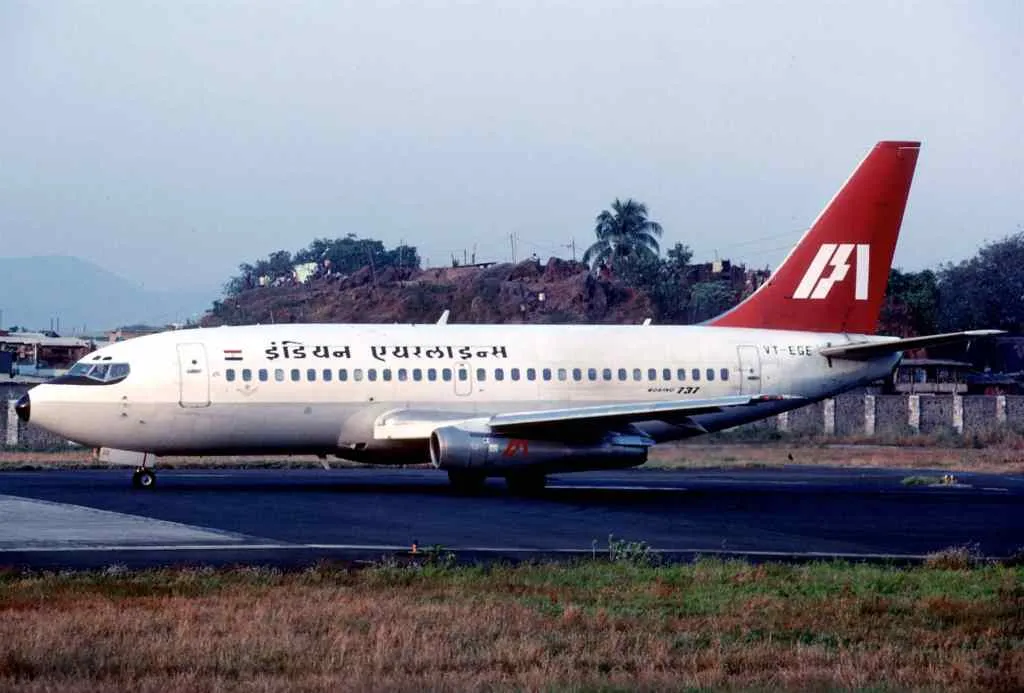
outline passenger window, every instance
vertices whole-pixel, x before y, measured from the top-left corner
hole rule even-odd
[[[552,378],[552,370],[549,368],[544,368],[542,371],[542,376],[544,381],[550,381]]]
[[[387,381],[392,381],[392,371],[390,368],[382,369],[382,380]]]
[[[353,369],[353,379],[356,381],[362,381],[364,375],[362,369]]]
[[[418,368],[414,368],[412,372],[413,380],[417,382],[422,381],[423,375],[422,369]]]
[[[427,370],[428,380],[432,382],[437,380],[437,370],[434,368],[430,368]]]
[[[408,373],[407,369],[402,368],[397,370],[397,379],[402,382],[407,381],[408,379]]]
[[[564,368],[558,368],[558,381],[566,381],[568,376],[568,371]]]
[[[677,379],[680,381],[685,381],[686,379],[686,370],[683,368],[679,368],[677,371]]]
[[[697,368],[693,368],[691,372],[691,376],[693,381],[699,381],[700,379],[700,370]]]
[[[317,379],[317,371],[311,368],[307,369],[306,376],[307,381],[311,382],[315,382]]]
[[[647,376],[649,381],[653,381],[657,379],[657,370],[653,368],[649,368],[647,372]]]
[[[573,368],[572,372],[574,381],[582,381],[582,370],[579,368]]]
[[[486,381],[486,377],[487,373],[485,368],[476,368],[476,381],[481,382]]]
[[[292,369],[290,373],[290,377],[292,381],[296,382],[301,380],[301,373],[299,369]]]
[[[526,371],[527,380],[531,381],[535,381],[537,373],[535,368],[528,368]]]
[[[714,380],[715,373],[714,369],[710,368],[709,368],[707,369],[706,370],[706,378],[709,382]]]
[[[236,373],[234,369],[227,369],[225,373],[226,379],[229,383],[235,381],[236,377]]]
[[[612,374],[612,370],[609,368],[604,368],[602,374],[603,380],[607,381],[611,381],[613,377]]]
[[[588,368],[587,374],[590,381],[597,381],[597,369],[593,368]]]
[[[662,379],[669,382],[672,378],[672,374],[671,369],[665,368],[662,372]]]
[[[452,370],[449,368],[443,368],[442,371],[442,377],[443,381],[448,382],[452,381]]]
[[[267,369],[259,369],[258,373],[258,377],[261,382],[268,382],[268,373]]]
[[[628,378],[628,371],[624,368],[619,368],[617,374],[618,376],[618,380],[622,381],[626,381]]]
[[[339,381],[347,381],[348,373],[347,374],[347,369],[341,368],[343,369],[339,369],[338,376]]]
[[[329,369],[323,369],[322,374],[322,380],[328,382],[332,380],[333,375],[333,371]]]
[[[279,382],[283,382],[285,379],[285,374],[283,369],[275,369],[274,373],[275,381]]]
[[[494,377],[496,381],[500,381],[504,380],[504,373],[502,368],[496,368],[495,370]]]
[[[367,379],[372,382],[377,381],[377,371],[375,368],[367,369]]]
[[[725,368],[721,368],[723,369],[720,369],[720,379],[724,381],[729,379],[729,369]]]
[[[634,368],[632,375],[634,381],[642,381],[642,371],[638,368]]]
[[[458,380],[463,382],[467,381],[469,376],[469,372],[467,368],[461,367],[457,370]]]
[[[242,380],[249,383],[252,379],[252,373],[251,369],[242,369]]]
[[[520,381],[520,370],[521,369],[517,368],[510,369],[510,374],[511,380],[516,381]]]

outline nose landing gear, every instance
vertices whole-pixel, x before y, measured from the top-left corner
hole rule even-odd
[[[156,478],[155,474],[151,469],[144,467],[139,467],[134,472],[132,478],[132,487],[140,489],[149,490],[155,487],[156,483]]]

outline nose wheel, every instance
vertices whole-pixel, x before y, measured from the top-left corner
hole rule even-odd
[[[132,479],[132,484],[134,488],[149,490],[155,487],[156,481],[155,473],[151,470],[146,468],[137,468],[133,474]]]

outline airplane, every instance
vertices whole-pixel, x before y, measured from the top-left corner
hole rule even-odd
[[[999,330],[976,330],[903,339],[874,335],[920,146],[916,141],[882,141],[872,149],[772,275],[738,306],[702,325],[494,325],[448,324],[447,314],[435,325],[307,324],[232,326],[171,331],[105,346],[81,359],[67,374],[35,387],[15,404],[18,416],[65,438],[98,449],[100,460],[134,466],[133,486],[153,488],[156,462],[162,456],[309,454],[375,464],[432,463],[461,491],[479,490],[489,477],[504,477],[513,493],[535,493],[544,488],[548,474],[643,465],[652,446],[736,426],[788,411],[889,376],[906,350],[1001,334]]]

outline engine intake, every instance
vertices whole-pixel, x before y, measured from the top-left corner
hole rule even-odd
[[[650,439],[639,435],[611,434],[599,441],[587,443],[570,443],[552,440],[515,438],[499,434],[472,432],[453,426],[437,428],[431,435],[429,446],[431,462],[437,468],[445,470],[471,470],[500,472],[505,470],[531,468],[545,472],[574,471],[631,467],[646,463],[648,448],[654,443]]]

